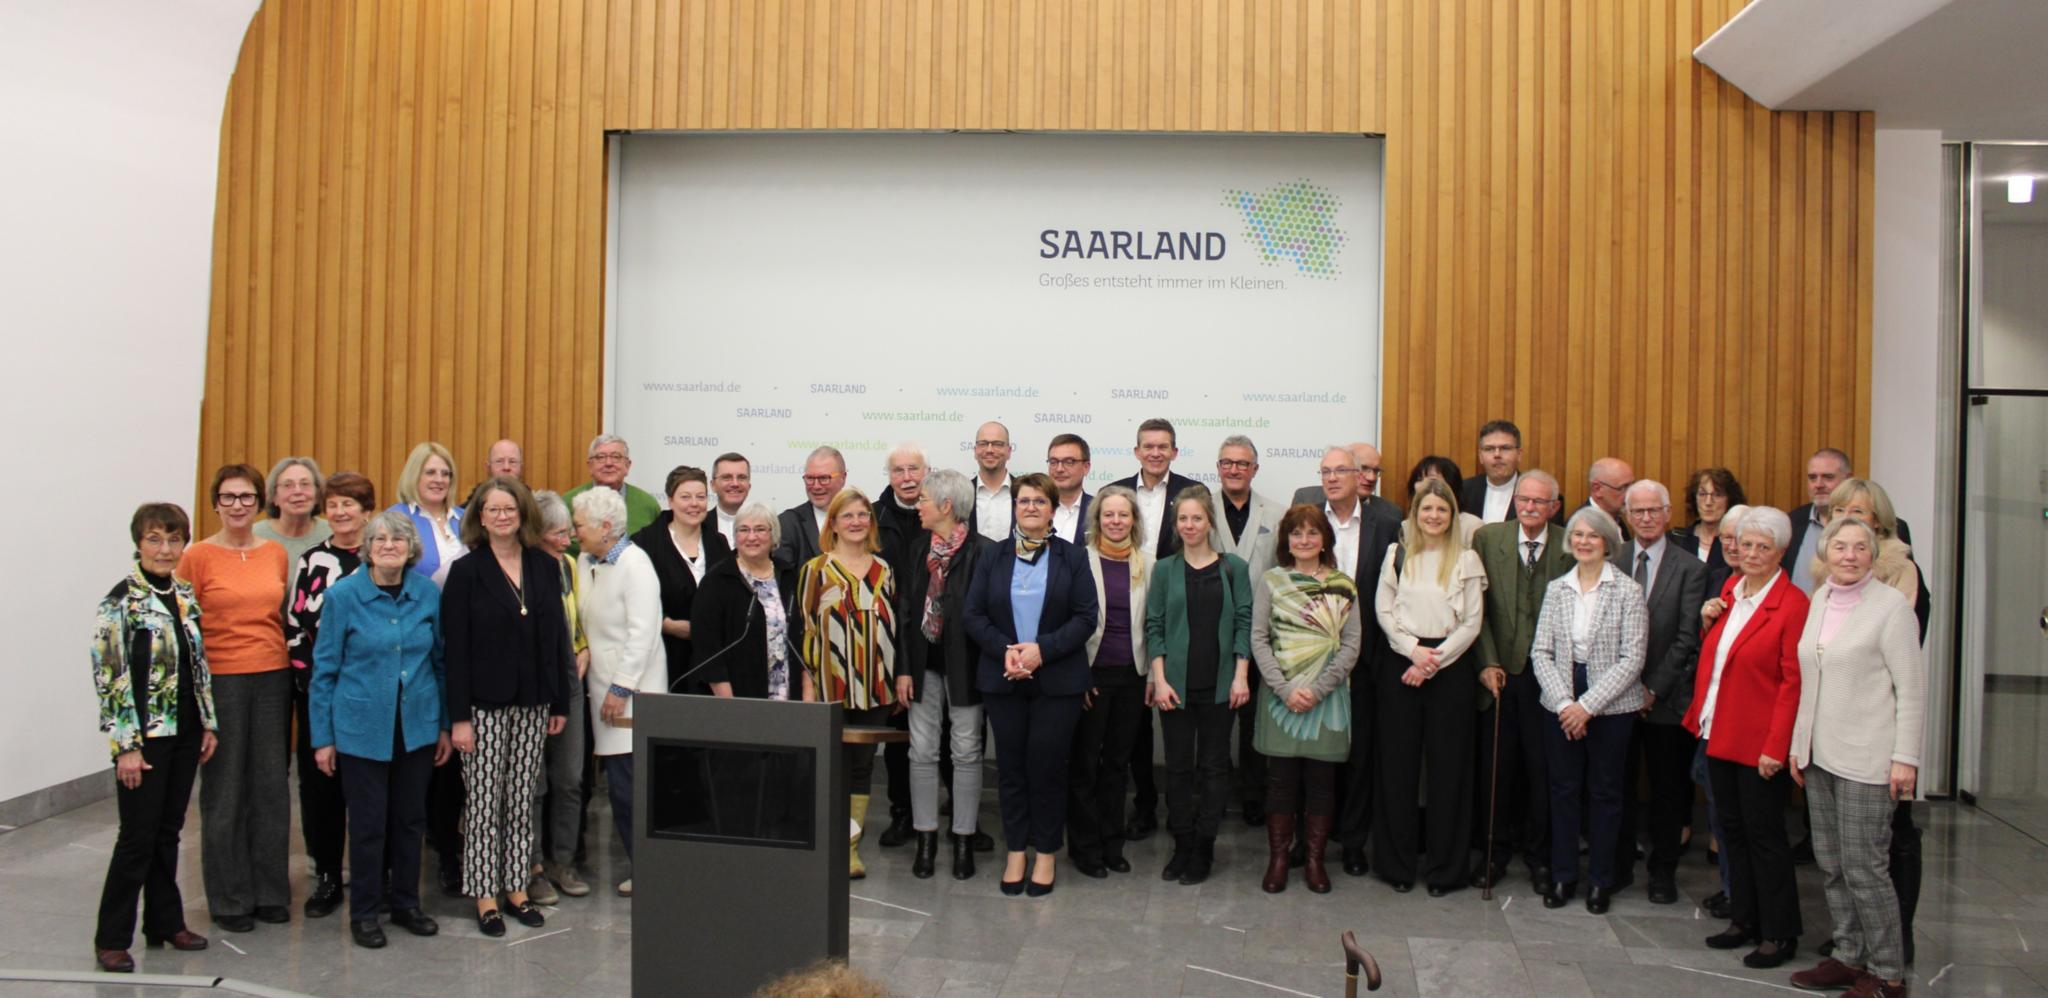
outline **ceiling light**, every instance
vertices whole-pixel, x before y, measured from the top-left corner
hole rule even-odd
[[[2007,199],[2009,203],[2017,204],[2030,203],[2033,199],[2034,178],[2030,175],[2008,177],[2007,184]]]

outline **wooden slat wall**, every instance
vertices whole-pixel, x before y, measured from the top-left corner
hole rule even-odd
[[[1590,459],[1611,452],[1670,482],[1700,463],[1729,464],[1760,500],[1797,502],[1802,455],[1824,442],[1867,452],[1873,123],[1868,113],[1769,113],[1692,61],[1689,51],[1743,5],[1741,0],[357,0],[269,0],[253,19],[225,105],[199,482],[220,462],[302,453],[369,473],[386,491],[411,444],[432,437],[452,447],[468,483],[500,434],[526,442],[531,480],[563,487],[582,478],[581,447],[599,426],[606,129],[969,129],[1383,133],[1387,135],[1383,448],[1394,467],[1434,451],[1472,462],[1476,426],[1497,415],[1523,424],[1533,462],[1555,469],[1576,500]]]

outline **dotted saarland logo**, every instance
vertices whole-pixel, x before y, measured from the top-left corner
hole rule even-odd
[[[1348,237],[1335,223],[1335,214],[1342,201],[1331,189],[1302,180],[1279,184],[1259,192],[1229,188],[1224,192],[1223,205],[1236,209],[1243,218],[1245,238],[1258,245],[1261,264],[1268,266],[1292,266],[1301,275],[1332,280],[1340,272],[1335,261]]]

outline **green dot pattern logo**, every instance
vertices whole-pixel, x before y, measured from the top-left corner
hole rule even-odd
[[[1347,232],[1336,225],[1336,213],[1342,200],[1330,189],[1304,179],[1282,183],[1261,191],[1225,189],[1222,204],[1238,211],[1244,221],[1243,237],[1257,248],[1262,266],[1290,268],[1302,276],[1333,280],[1340,272],[1336,260],[1347,240]]]

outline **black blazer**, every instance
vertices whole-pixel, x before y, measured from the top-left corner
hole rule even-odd
[[[1404,519],[1403,511],[1392,501],[1376,494],[1360,497],[1366,504],[1369,511],[1381,519],[1398,524]],[[1328,498],[1319,484],[1298,488],[1293,496],[1292,504],[1307,504],[1321,508],[1328,505]]]
[[[1352,673],[1354,687],[1373,678],[1372,666],[1392,653],[1375,613],[1370,610],[1377,588],[1388,548],[1400,541],[1402,521],[1372,516],[1360,517],[1360,532],[1357,564],[1350,566],[1339,566],[1356,584],[1360,602],[1358,614],[1362,627],[1360,660]]]
[[[1700,655],[1700,609],[1708,594],[1705,565],[1681,544],[1677,535],[1668,533],[1665,553],[1645,594],[1648,628],[1646,653],[1640,683],[1657,697],[1647,721],[1654,724],[1677,725],[1683,721],[1694,696],[1695,671]],[[1626,543],[1610,562],[1621,574],[1633,576],[1639,546],[1632,541]]]
[[[1047,695],[1081,695],[1092,686],[1085,648],[1100,612],[1084,549],[1052,537],[1040,557],[1050,559],[1047,569],[1047,592],[1037,637],[1044,663],[1031,680]],[[982,693],[1015,693],[1019,684],[1003,677],[1003,659],[1006,648],[1018,640],[1009,591],[1017,561],[1014,537],[983,553],[969,589],[964,618],[967,636],[980,650],[976,684]]]
[[[445,645],[445,692],[448,723],[471,720],[473,706],[493,707],[549,705],[551,715],[566,716],[571,685],[575,680],[574,656],[564,609],[560,561],[538,547],[525,547],[522,558],[523,617],[521,600],[487,546],[466,553],[451,563],[441,595],[441,614]]]
[[[944,624],[941,636],[942,661],[930,660],[931,645],[923,638],[921,627],[930,578],[927,562],[931,540],[930,531],[922,531],[908,554],[905,568],[898,573],[896,619],[898,675],[909,674],[914,680],[914,700],[923,701],[927,670],[937,668],[944,673],[948,703],[965,706],[979,705],[982,698],[975,684],[980,650],[968,637],[965,619],[968,593],[978,569],[998,545],[969,530],[966,543],[954,555],[941,601]]]
[[[673,518],[673,511],[663,511],[651,524],[632,536],[632,542],[647,555],[659,579],[664,619],[691,620],[693,603],[699,584],[668,534]],[[672,691],[694,689],[691,685],[677,682],[693,663],[691,639],[673,637],[664,632],[662,636]],[[712,516],[707,516],[700,540],[708,578],[710,568],[732,555]]]
[[[1483,473],[1463,480],[1459,499],[1461,511],[1470,513],[1483,519],[1483,514],[1487,484]],[[1551,521],[1561,526],[1565,524],[1563,495],[1560,493]],[[1513,502],[1511,502],[1505,514],[1500,522],[1515,520]]]
[[[1161,524],[1156,525],[1158,536],[1157,546],[1154,552],[1155,559],[1162,559],[1179,551],[1181,547],[1177,532],[1173,527],[1172,509],[1181,492],[1188,486],[1200,484],[1195,480],[1169,470],[1167,485],[1168,498]],[[1141,472],[1110,484],[1127,486],[1135,492],[1140,488],[1142,476]]]
[[[769,660],[766,617],[735,557],[728,557],[708,568],[691,605],[693,672],[684,688],[702,691],[717,682],[731,682],[735,697],[763,699],[767,698]],[[797,652],[800,635],[800,620],[795,608],[796,570],[777,566],[777,592],[790,628],[786,653],[791,700],[800,698],[803,666]]]
[[[905,509],[898,504],[892,487],[885,487],[873,500],[874,524],[880,548],[879,556],[888,564],[898,580],[898,590],[902,587],[901,581],[908,568],[910,552],[920,535],[929,535],[922,529],[916,508]]]
[[[780,540],[773,553],[773,559],[779,569],[795,569],[822,553],[819,544],[819,530],[812,505],[807,500],[779,513]]]
[[[1086,535],[1089,519],[1089,511],[1095,496],[1084,489],[1078,504],[1076,524],[1076,536],[1060,538],[1073,544],[1085,547],[1087,542]],[[1059,499],[1056,495],[1053,499],[1055,513],[1058,509]]]
[[[1724,552],[1717,538],[1703,555],[1693,524],[1668,531],[1667,536],[1672,543],[1693,554],[1704,564],[1706,571],[1706,591],[1711,597],[1719,593],[1724,583],[1734,570],[1732,565],[1724,556]]]

